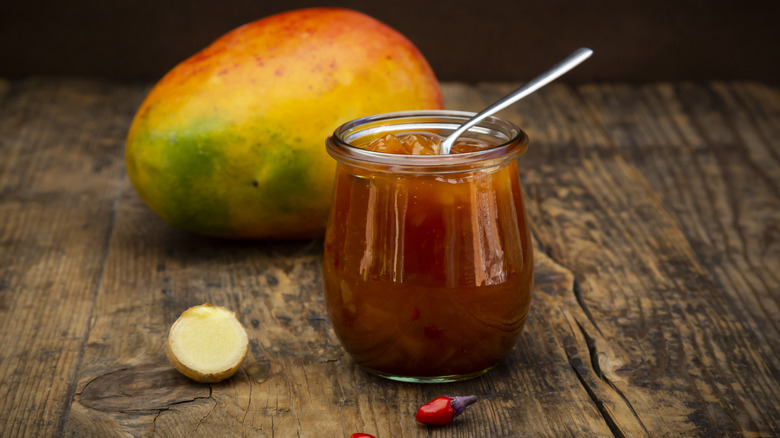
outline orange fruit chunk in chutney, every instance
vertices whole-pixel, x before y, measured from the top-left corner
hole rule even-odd
[[[433,133],[423,132],[417,133],[408,133],[399,135],[389,134],[378,138],[361,147],[364,149],[376,152],[409,155],[439,155],[444,137]],[[471,152],[494,146],[489,143],[476,139],[464,138],[457,140],[452,149],[451,153],[464,153]]]

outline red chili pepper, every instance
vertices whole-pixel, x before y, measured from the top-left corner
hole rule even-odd
[[[349,438],[376,438],[372,435],[363,433],[352,433]]]
[[[421,423],[429,425],[445,425],[450,423],[455,417],[459,415],[470,405],[477,401],[477,396],[440,396],[425,404],[418,409],[416,416],[416,420]]]

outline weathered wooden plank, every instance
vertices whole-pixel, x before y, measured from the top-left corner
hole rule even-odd
[[[778,187],[780,92],[757,84],[657,84],[645,86],[591,85],[573,89],[561,84],[551,85],[502,114],[528,130],[532,147],[521,160],[527,205],[538,246],[535,297],[527,327],[510,356],[484,377],[460,384],[422,385],[392,383],[361,372],[343,353],[328,324],[320,290],[320,242],[233,242],[199,238],[176,230],[159,220],[141,202],[123,174],[122,142],[134,110],[146,88],[54,79],[0,84],[0,249],[0,435],[137,436],[161,435],[346,436],[359,430],[381,436],[699,436],[780,434],[778,303]],[[169,325],[186,307],[206,301],[235,309],[250,333],[252,352],[242,371],[225,383],[204,386],[181,377],[165,361],[164,342]],[[429,429],[414,422],[416,406],[442,393],[475,393],[483,399],[449,428]],[[477,110],[514,86],[443,84],[448,108]]]
[[[766,87],[749,98],[738,90],[754,89],[755,85],[745,84],[728,85],[715,83],[709,86],[697,84],[665,85],[643,88],[630,96],[620,90],[587,90],[586,97],[604,118],[608,135],[616,137],[632,131],[631,140],[622,144],[631,151],[630,159],[662,197],[663,204],[675,217],[699,263],[699,268],[713,285],[706,293],[700,308],[687,297],[687,308],[700,317],[695,325],[697,353],[689,359],[702,361],[700,380],[693,382],[711,416],[714,428],[727,434],[780,434],[780,386],[777,381],[780,374],[780,318],[780,282],[775,271],[780,262],[780,250],[771,237],[777,234],[780,208],[780,166],[778,141],[760,132],[773,126],[754,122],[761,114],[753,110],[744,99],[752,99],[753,109],[777,100],[779,91]],[[606,93],[616,100],[620,111],[603,106]]]
[[[650,435],[664,435],[673,430],[690,435],[774,435],[778,429],[778,384],[776,314],[778,290],[773,266],[779,266],[773,238],[778,222],[776,165],[766,158],[777,157],[777,142],[765,141],[745,121],[752,117],[732,101],[714,102],[712,96],[730,90],[693,84],[679,89],[682,97],[668,97],[670,86],[662,84],[639,88],[627,86],[585,86],[577,93],[562,87],[551,87],[537,94],[535,105],[519,105],[510,116],[531,130],[532,146],[526,157],[524,180],[533,200],[529,203],[538,238],[556,261],[571,269],[578,279],[578,300],[594,326],[580,323],[591,347],[593,369],[612,391],[589,385],[596,400],[609,401],[609,406],[622,399]],[[773,89],[755,106],[770,107],[777,98]],[[766,157],[759,169],[745,159],[752,154]],[[734,137],[753,139],[750,145],[739,147]],[[604,416],[618,422],[620,415],[607,411]],[[771,129],[772,123],[765,123],[761,129]]]
[[[70,404],[76,372],[79,364],[112,227],[115,202],[122,184],[122,133],[141,96],[137,88],[78,81],[30,80],[3,84],[0,99],[0,346],[0,436],[51,436],[61,429]]]

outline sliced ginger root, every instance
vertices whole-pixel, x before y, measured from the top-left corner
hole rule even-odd
[[[200,382],[218,382],[232,376],[240,367],[246,357],[248,350],[248,338],[245,330],[231,310],[206,303],[202,305],[191,307],[180,316],[170,329],[167,344],[167,356],[172,365],[184,375]]]

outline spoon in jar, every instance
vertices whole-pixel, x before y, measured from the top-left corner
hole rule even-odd
[[[580,48],[551,68],[486,108],[474,116],[449,135],[441,144],[440,154],[449,154],[454,143],[457,138],[469,129],[484,119],[507,107],[551,82],[578,65],[584,61],[593,54],[593,50],[586,48]]]

